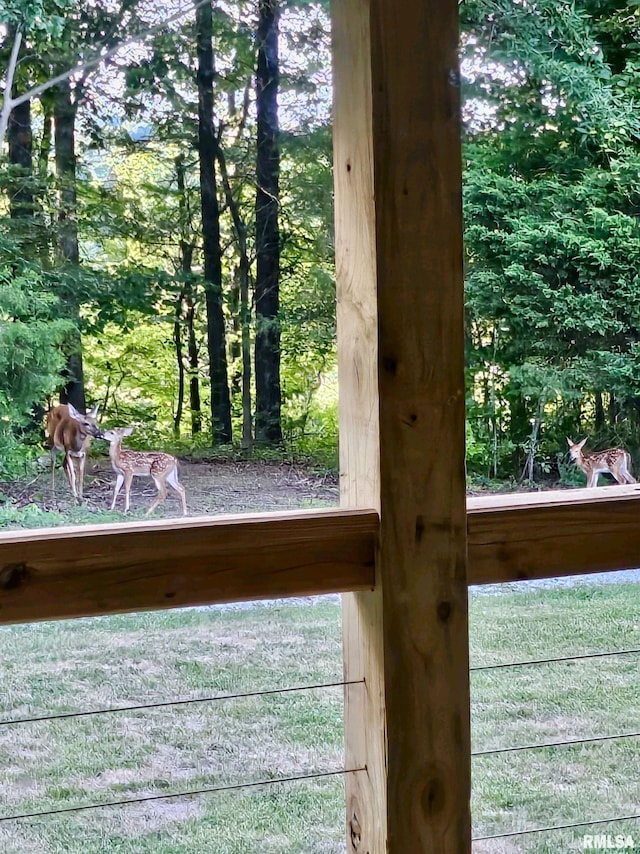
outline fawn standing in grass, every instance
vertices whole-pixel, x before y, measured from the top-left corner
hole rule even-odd
[[[133,433],[133,427],[124,427],[100,432],[99,436],[110,443],[109,453],[112,467],[117,476],[111,508],[114,509],[117,497],[124,483],[125,489],[125,513],[129,510],[131,484],[134,476],[147,476],[152,478],[159,494],[146,512],[148,516],[167,496],[167,483],[179,494],[182,504],[183,515],[187,515],[186,497],[185,490],[178,480],[178,462],[176,458],[166,453],[158,451],[136,451],[122,448],[122,438]]]
[[[55,491],[55,456],[57,450],[64,451],[63,467],[73,494],[76,499],[81,501],[83,496],[83,485],[87,451],[92,437],[97,437],[99,432],[97,424],[98,406],[84,415],[69,403],[56,405],[48,411],[46,419],[46,430],[51,453],[52,475],[52,491]],[[77,461],[77,474],[74,462]]]
[[[583,453],[582,449],[586,442],[587,438],[578,443],[575,443],[567,436],[570,455],[577,465],[587,476],[587,487],[597,487],[599,473],[610,473],[619,484],[627,484],[636,483],[635,479],[631,474],[631,458],[629,452],[620,448],[615,448],[594,452]]]

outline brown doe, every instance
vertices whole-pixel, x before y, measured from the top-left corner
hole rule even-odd
[[[57,405],[48,411],[46,419],[46,431],[51,452],[52,474],[52,490],[55,490],[55,459],[56,451],[64,451],[63,467],[73,495],[78,500],[82,500],[86,455],[91,439],[98,436],[99,430],[97,425],[98,405],[87,414],[81,414],[71,403]]]
[[[100,432],[100,437],[109,442],[110,446],[109,453],[112,467],[117,476],[111,508],[115,509],[116,501],[123,484],[125,488],[125,513],[130,509],[130,488],[134,476],[147,476],[152,478],[158,493],[156,498],[147,511],[147,516],[167,497],[167,483],[180,497],[182,505],[183,515],[187,516],[186,494],[184,488],[178,479],[178,461],[173,455],[158,451],[135,451],[122,448],[122,439],[133,432],[133,427],[124,427]]]
[[[625,484],[637,483],[631,472],[631,457],[628,451],[621,448],[613,448],[601,451],[584,453],[582,450],[587,440],[586,436],[580,443],[575,443],[567,436],[570,455],[577,465],[587,476],[587,487],[595,487],[598,483],[598,474],[603,473],[610,473],[619,484]]]

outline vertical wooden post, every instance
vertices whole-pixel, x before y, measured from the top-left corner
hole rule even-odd
[[[369,0],[335,0],[332,4],[333,24],[335,221],[336,239],[338,349],[340,396],[340,473],[342,502],[348,506],[380,509],[380,445],[377,366],[378,354],[375,226]],[[386,851],[386,739],[385,730],[382,589],[379,585],[375,591],[343,596],[343,636],[346,680],[366,680],[365,685],[347,686],[345,693],[345,761],[348,768],[368,767],[366,771],[347,778],[347,851],[374,854]]]
[[[376,590],[345,596],[343,613],[346,679],[365,678],[365,686],[350,686],[345,694],[346,764],[368,769],[347,779],[347,851],[368,854],[431,852],[458,854],[470,850],[470,769],[464,433],[462,232],[456,0],[334,0],[334,141],[342,495],[345,505],[378,507],[382,517]]]

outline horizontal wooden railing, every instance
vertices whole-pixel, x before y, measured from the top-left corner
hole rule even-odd
[[[375,554],[380,520],[374,510],[327,509],[237,516],[18,531],[0,532],[0,624],[269,598],[299,596],[371,589],[375,583]],[[498,583],[640,567],[640,485],[593,489],[474,497],[467,500],[469,584]]]
[[[377,513],[365,511],[344,511],[324,510],[166,521],[7,532],[0,535],[0,624],[267,598],[297,596],[373,588],[374,584],[375,545],[378,527]]]
[[[640,567],[640,485],[631,485],[469,498],[467,504],[469,555],[469,584],[499,583],[529,579],[557,577]]]

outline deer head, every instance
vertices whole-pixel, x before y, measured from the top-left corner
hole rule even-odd
[[[88,414],[81,414],[72,403],[56,405],[48,412],[46,426],[52,454],[52,490],[55,490],[54,471],[56,449],[64,452],[63,466],[73,494],[78,500],[82,498],[86,452],[92,437],[99,437],[99,428],[96,421],[99,407],[96,405]],[[78,471],[76,475],[76,463]]]

